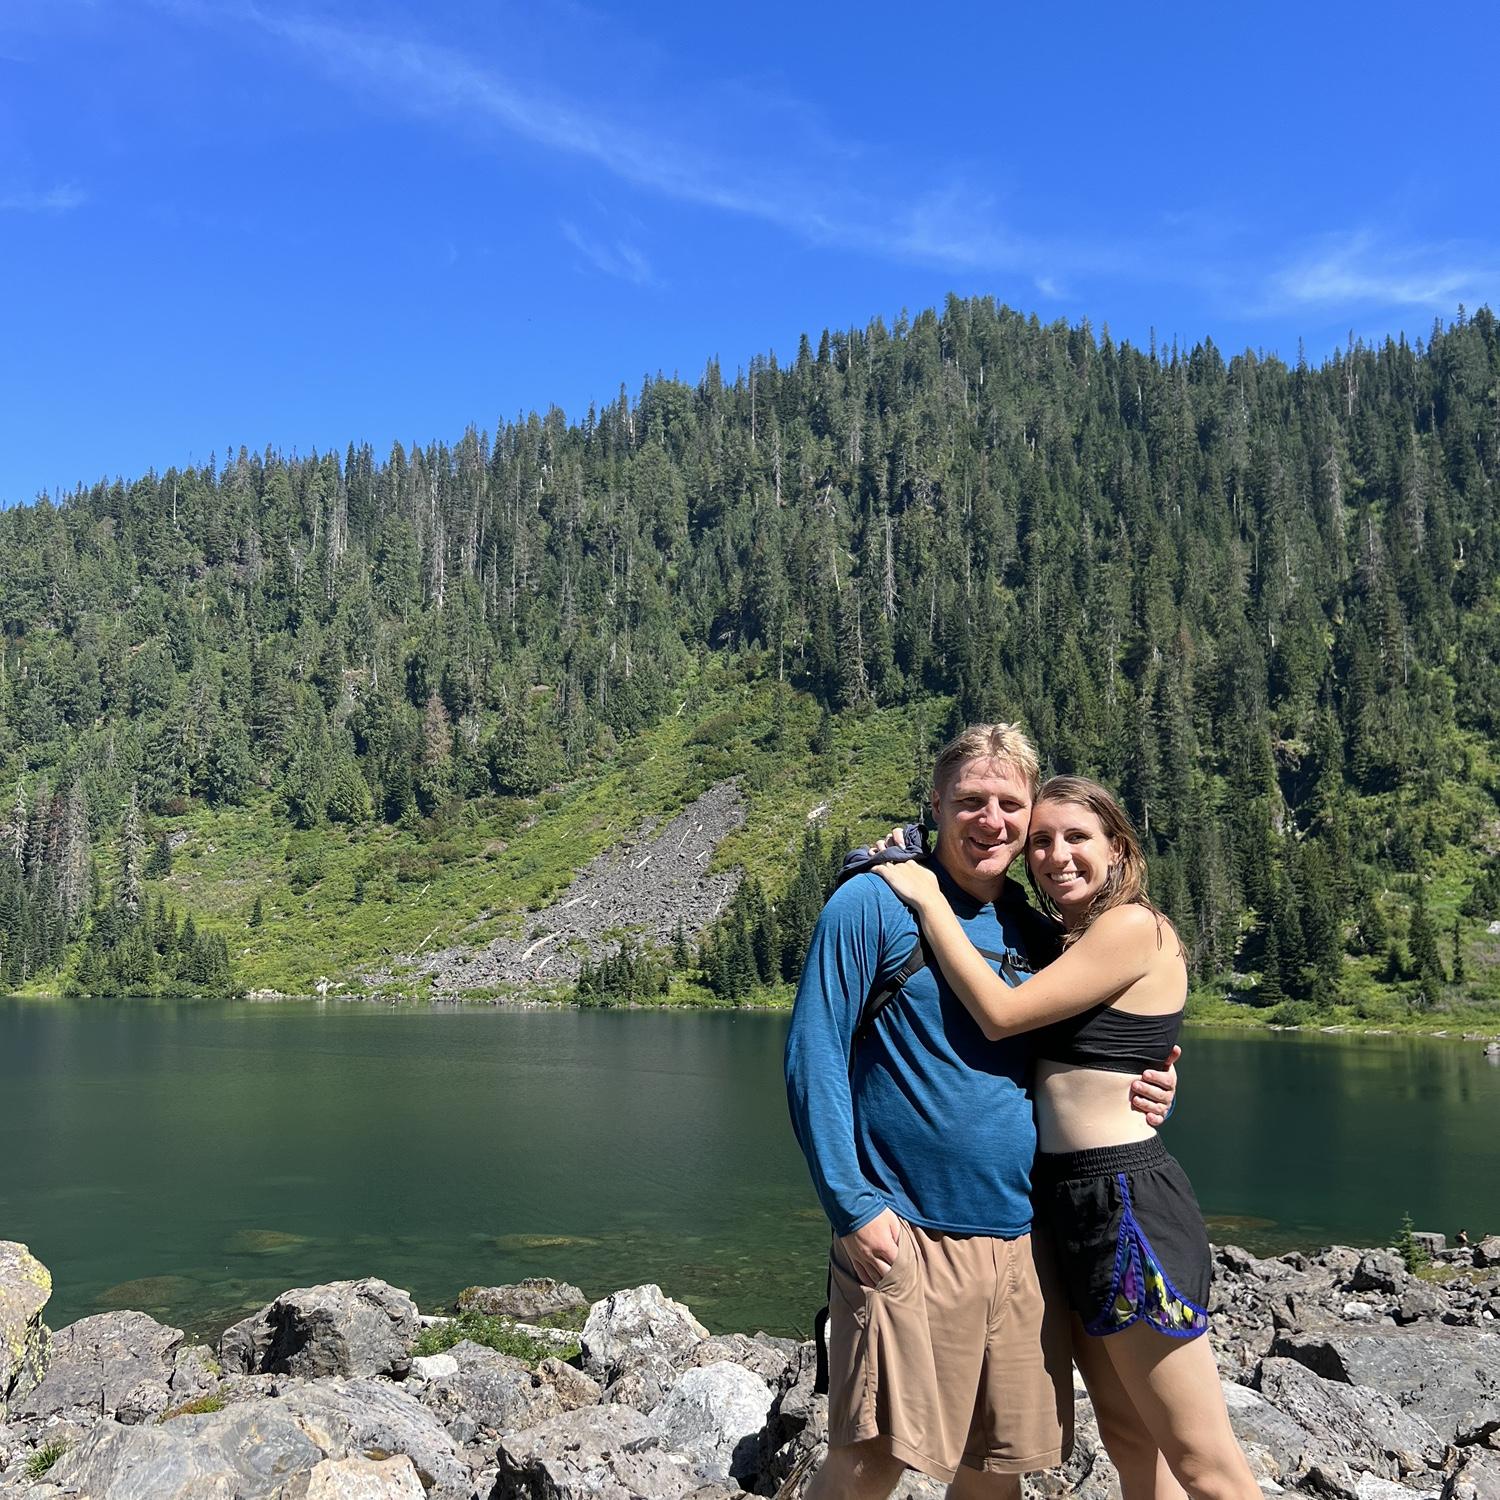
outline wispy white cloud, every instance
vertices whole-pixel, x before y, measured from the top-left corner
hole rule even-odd
[[[444,120],[467,131],[484,124],[536,145],[593,163],[619,180],[678,201],[769,223],[816,245],[859,250],[904,262],[962,271],[1028,269],[1046,272],[1044,247],[1030,246],[983,215],[984,196],[958,183],[939,195],[913,195],[852,184],[847,169],[866,154],[862,146],[810,127],[810,109],[771,90],[760,100],[762,116],[802,118],[798,159],[782,158],[773,165],[625,120],[539,91],[440,43],[311,16],[276,12],[253,0],[154,0],[157,8],[200,21],[249,23],[328,75],[382,107]],[[755,90],[736,82],[737,118],[751,118],[755,109]],[[626,275],[642,273],[618,245],[606,248]]]
[[[587,236],[569,221],[562,221],[560,228],[565,238],[594,269],[605,275],[627,281],[638,286],[653,285],[655,279],[649,262],[641,251],[626,241],[618,240],[609,243]]]
[[[1450,315],[1461,301],[1471,305],[1494,298],[1500,289],[1500,260],[1458,243],[1400,245],[1365,231],[1325,237],[1271,277],[1267,300],[1284,305],[1343,307],[1366,306],[1421,309]]]
[[[86,201],[85,194],[73,184],[60,184],[44,190],[23,190],[0,194],[0,212],[31,214],[61,214],[77,209]]]

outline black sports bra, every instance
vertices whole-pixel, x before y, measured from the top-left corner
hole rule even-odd
[[[1179,1034],[1184,1014],[1182,1010],[1167,1014],[1136,1014],[1118,1010],[1107,1002],[1034,1031],[1035,1054],[1038,1059],[1130,1074],[1162,1067]]]

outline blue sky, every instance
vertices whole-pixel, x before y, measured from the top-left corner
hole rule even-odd
[[[443,439],[555,402],[573,418],[658,370],[695,380],[712,354],[730,375],[758,352],[795,353],[797,337],[982,292],[1045,319],[1087,317],[1119,338],[1199,341],[1322,359],[1349,336],[1427,335],[1436,318],[1500,301],[1500,197],[1494,160],[1493,64],[1500,28],[1492,7],[1364,4],[932,5],[475,3],[299,0],[6,0],[0,11],[0,503],[265,445],[296,451]]]

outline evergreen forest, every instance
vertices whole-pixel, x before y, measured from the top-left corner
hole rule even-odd
[[[1489,309],[1434,327],[1426,341],[1350,345],[1317,367],[1213,346],[1136,348],[1088,325],[1044,324],[982,298],[803,340],[793,360],[758,357],[731,378],[712,360],[695,383],[657,375],[572,423],[555,407],[441,444],[296,455],[267,450],[95,484],[0,513],[0,988],[89,993],[219,992],[354,981],[379,954],[525,922],[629,814],[669,814],[715,776],[741,775],[749,802],[745,835],[720,853],[749,874],[715,925],[585,966],[579,999],[783,995],[843,844],[913,811],[923,766],[946,733],[975,719],[1020,719],[1041,745],[1047,770],[1089,773],[1118,789],[1146,838],[1153,893],[1187,940],[1203,1014],[1234,1004],[1275,1019],[1459,1024],[1500,1005],[1500,606],[1500,328]],[[832,813],[805,817],[821,786]]]

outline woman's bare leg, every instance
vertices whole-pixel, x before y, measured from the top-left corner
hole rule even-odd
[[[1109,1340],[1085,1334],[1081,1319],[1075,1314],[1072,1319],[1072,1343],[1074,1358],[1088,1390],[1103,1445],[1120,1478],[1123,1500],[1186,1500],[1186,1496],[1126,1390],[1104,1346]]]
[[[1213,1353],[1206,1335],[1187,1340],[1173,1339],[1141,1322],[1099,1339],[1141,1422],[1163,1454],[1175,1478],[1195,1500],[1261,1500],[1261,1492],[1232,1430]]]

